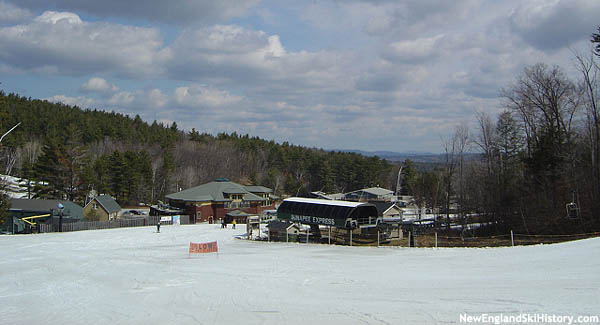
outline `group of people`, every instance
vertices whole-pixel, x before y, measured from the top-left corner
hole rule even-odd
[[[227,223],[226,223],[224,218],[222,219],[221,220],[221,228],[227,228]],[[236,229],[236,221],[237,220],[233,219],[232,224],[232,228],[235,229]]]

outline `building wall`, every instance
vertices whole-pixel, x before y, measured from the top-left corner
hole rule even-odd
[[[395,208],[391,208],[383,214],[383,217],[402,217],[402,210]]]
[[[175,207],[183,209],[185,214],[189,216],[189,223],[192,224],[199,222],[208,222],[210,217],[213,216],[212,203],[208,201],[198,202],[171,201],[168,203]]]
[[[223,218],[224,218],[227,213],[237,210],[252,214],[260,215],[265,210],[270,210],[274,209],[274,203],[267,206],[261,206],[261,202],[251,202],[250,207],[238,208],[225,208],[225,204],[221,202],[213,202],[209,204],[195,205],[186,205],[185,211],[190,217],[190,223],[194,223],[194,216],[196,217],[195,220],[196,223],[209,221],[212,216],[214,223]],[[241,223],[241,220],[237,221]]]
[[[94,200],[83,208],[83,216],[86,217],[93,211],[97,213],[100,218],[98,221],[108,221],[109,219],[109,215],[102,207],[98,202]],[[95,203],[97,207],[97,209],[93,209]]]

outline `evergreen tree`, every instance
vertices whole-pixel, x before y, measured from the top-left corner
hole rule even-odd
[[[2,179],[0,179],[0,227],[1,227],[6,224],[6,222],[8,215],[8,210],[10,209],[11,205],[10,198],[6,195],[4,190],[6,185]]]
[[[36,182],[33,190],[34,194],[34,198],[51,199],[65,199],[65,187],[64,178],[61,170],[58,165],[59,155],[58,153],[59,149],[57,145],[52,142],[48,142],[42,149],[42,154],[33,167],[33,177]]]
[[[118,201],[125,201],[127,194],[127,183],[126,185],[128,175],[126,174],[124,158],[120,152],[115,150],[109,157],[109,165],[108,167],[110,175],[110,192],[115,196]]]

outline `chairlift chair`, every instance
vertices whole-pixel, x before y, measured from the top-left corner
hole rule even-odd
[[[579,209],[576,203],[572,202],[567,204],[566,203],[567,217],[571,219],[578,219],[579,217]]]
[[[576,190],[572,190],[572,200],[571,202],[566,204],[567,216],[570,219],[579,219],[580,217],[580,210],[576,202],[576,198],[578,202],[578,194]]]

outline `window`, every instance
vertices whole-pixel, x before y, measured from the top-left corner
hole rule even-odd
[[[237,201],[233,201],[231,202],[226,202],[224,206],[226,208],[241,208],[250,207],[250,206],[249,202]]]
[[[92,205],[92,209],[97,210],[98,208],[98,206],[96,202],[93,202]]]
[[[234,201],[239,201],[243,200],[243,195],[241,194],[230,194],[229,197],[231,199]]]

